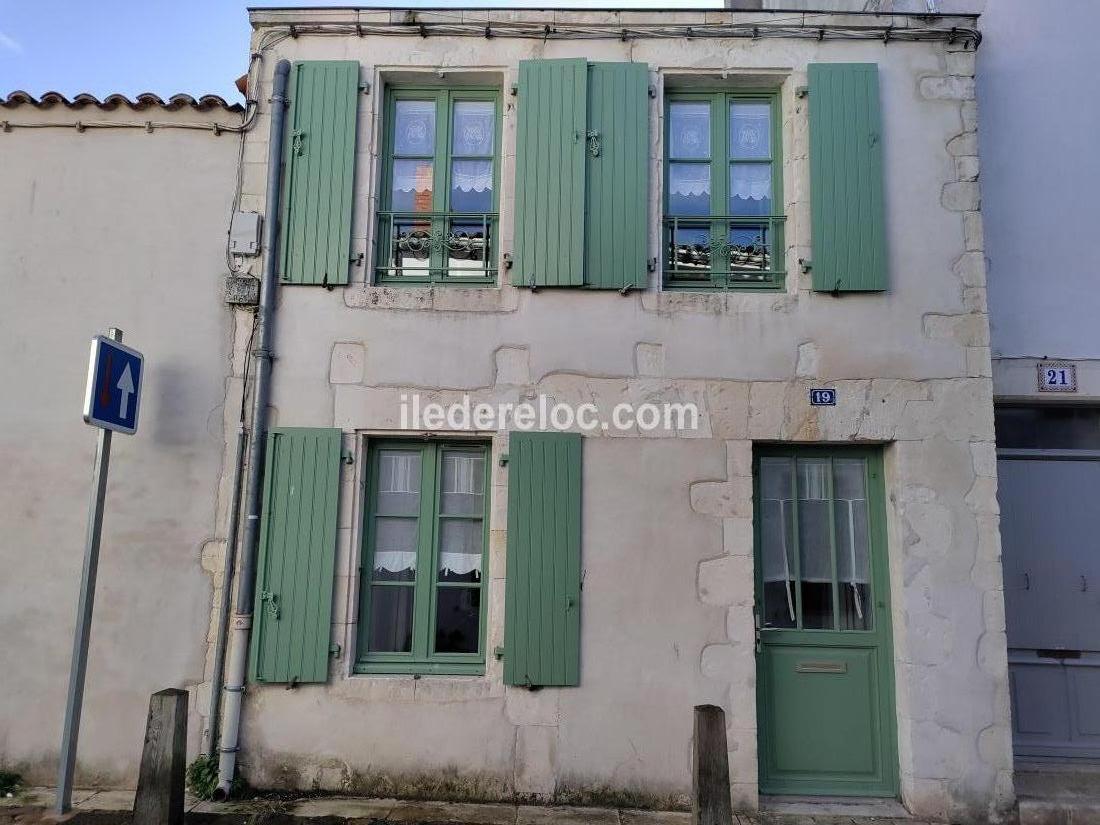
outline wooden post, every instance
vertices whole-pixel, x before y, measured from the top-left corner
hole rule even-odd
[[[164,689],[151,696],[133,815],[132,825],[184,825],[184,787],[186,763],[186,745],[188,693],[180,689]]]
[[[694,709],[693,786],[692,813],[692,825],[729,825],[733,822],[728,763],[725,716],[723,709],[713,705],[698,705]]]

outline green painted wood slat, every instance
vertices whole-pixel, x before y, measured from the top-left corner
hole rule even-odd
[[[529,686],[574,686],[579,684],[580,645],[581,503],[581,476],[582,437],[574,433],[515,433],[510,434],[508,463],[509,489],[506,588],[506,614],[504,672],[506,684]]]
[[[647,254],[649,183],[649,79],[647,63],[597,62],[588,65],[588,133],[595,132],[599,143],[599,154],[587,153],[587,194],[585,208],[585,285],[601,289],[644,288],[648,285]]]
[[[812,269],[813,289],[821,291],[884,291],[887,286],[881,121],[877,64],[837,63],[812,63],[808,70],[811,180]]]
[[[280,240],[280,281],[285,284],[335,285],[348,283],[353,196],[359,66],[357,61],[304,61],[295,64],[291,73],[289,90],[290,104],[283,155],[285,165]]]
[[[341,433],[339,429],[279,428],[271,430],[268,435],[250,667],[251,680],[270,683],[327,682],[337,523],[337,508],[341,461]]]
[[[584,223],[586,102],[587,96],[587,63],[584,59],[520,60],[515,211],[515,264],[513,280],[517,285],[538,286],[581,286],[584,281]]]

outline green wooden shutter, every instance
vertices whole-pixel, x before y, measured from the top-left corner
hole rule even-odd
[[[347,284],[349,268],[359,74],[359,64],[355,61],[306,61],[295,64],[291,74],[289,92],[290,104],[284,149],[285,164],[280,247],[281,279],[284,284]]]
[[[809,64],[809,99],[813,289],[831,291],[881,291],[887,288],[882,165],[882,143],[877,64]]]
[[[648,281],[647,256],[650,148],[649,143],[649,97],[648,66],[643,63],[601,63],[589,64],[588,111],[588,132],[594,132],[599,143],[598,154],[593,154],[594,143],[590,143],[587,161],[587,193],[585,230],[585,284],[592,288],[619,289],[626,287],[646,288]]]
[[[509,481],[506,590],[505,683],[529,686],[573,686],[579,684],[581,489],[581,435],[570,433],[514,433],[510,435],[508,462]]]
[[[339,429],[278,428],[268,434],[250,668],[253,681],[276,683],[322,682],[327,681],[337,521],[337,505],[341,460],[341,433]]]
[[[586,100],[587,90],[587,62],[581,59],[519,61],[519,85],[515,211],[515,263],[513,281],[516,285],[579,286],[583,284]]]

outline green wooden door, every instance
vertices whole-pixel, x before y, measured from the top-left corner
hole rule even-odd
[[[898,792],[892,657],[881,456],[876,449],[779,448],[759,452],[756,457],[756,590],[760,791],[766,794],[784,794],[894,797]]]

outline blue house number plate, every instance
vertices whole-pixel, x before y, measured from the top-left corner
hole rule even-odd
[[[813,406],[836,406],[837,393],[835,389],[812,389],[809,391],[810,403]]]

